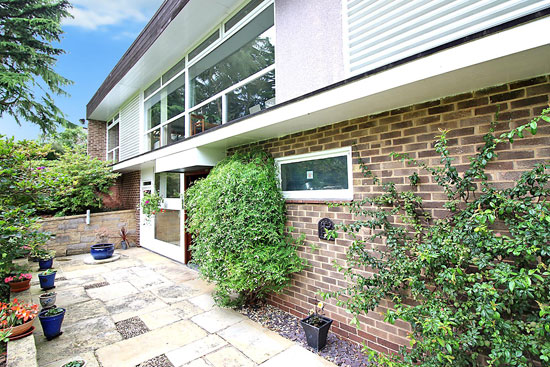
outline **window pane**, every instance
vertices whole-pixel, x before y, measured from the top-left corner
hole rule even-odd
[[[191,96],[191,106],[195,105],[222,91],[274,63],[275,57],[275,30],[273,26],[273,6],[270,6],[234,35],[194,65],[189,69],[191,84],[190,88]]]
[[[167,144],[169,145],[181,140],[185,139],[185,117],[183,116],[168,124],[166,128]]]
[[[225,23],[225,31],[228,31],[230,29],[253,10],[261,3],[264,1],[262,0],[253,0],[249,3],[230,19],[230,20]]]
[[[191,126],[191,135],[194,135],[203,132],[219,125],[221,125],[222,120],[221,116],[222,112],[221,103],[221,97],[211,102],[194,111],[190,114]]]
[[[155,238],[158,240],[179,246],[180,244],[180,210],[165,210],[164,212],[160,212],[156,213],[155,218]]]
[[[218,39],[219,37],[219,31],[217,31],[200,44],[188,54],[188,59],[190,60],[197,56],[199,54]]]
[[[109,129],[108,134],[108,149],[106,150],[111,150],[119,146],[119,124],[115,125]]]
[[[160,147],[160,129],[157,129],[148,134],[148,150],[152,150],[156,149]]]
[[[144,92],[144,98],[146,98],[149,96],[161,86],[161,79],[159,78],[148,87]]]
[[[185,65],[185,58],[181,60],[169,70],[162,76],[162,84],[164,85],[177,74],[184,69]]]
[[[339,190],[348,189],[348,173],[347,156],[334,157],[293,163],[281,164],[281,175],[282,191],[288,191],[311,190]]]
[[[145,110],[146,130],[153,128],[161,123],[161,109],[160,92],[155,95],[145,102]]]
[[[275,72],[271,71],[265,75],[227,94],[227,101],[228,105],[227,110],[228,115],[226,120],[230,121],[262,110],[275,104]]]
[[[167,86],[167,120],[168,120],[184,112],[185,108],[185,75],[183,74],[176,79]]]
[[[155,191],[165,198],[180,198],[180,180],[181,174],[172,172],[167,172],[163,173],[155,173]]]

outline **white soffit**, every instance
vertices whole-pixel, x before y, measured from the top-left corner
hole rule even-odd
[[[208,0],[208,4],[203,0],[190,0],[153,44],[146,52],[106,96],[95,110],[90,114],[89,118],[102,121],[106,120],[117,111],[124,102],[142,88],[149,85],[180,60],[190,48],[196,44],[197,40],[202,39],[241,4],[243,0]]]
[[[197,166],[205,166],[212,167],[225,157],[225,152],[218,149],[201,148],[203,149],[193,148],[188,150],[177,153],[156,159],[155,166],[155,172],[163,172],[177,170]]]

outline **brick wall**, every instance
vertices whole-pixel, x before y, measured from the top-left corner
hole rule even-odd
[[[97,158],[101,160],[106,160],[106,122],[93,120],[88,120],[88,155]]]
[[[404,190],[410,189],[408,178],[413,172],[419,173],[421,185],[418,190],[424,201],[424,208],[430,208],[435,215],[441,214],[442,202],[445,198],[440,189],[426,173],[389,157],[390,152],[404,152],[432,166],[440,162],[433,149],[434,140],[440,129],[451,129],[448,135],[450,151],[460,165],[462,172],[466,169],[470,158],[482,143],[482,135],[487,132],[497,110],[499,110],[499,122],[496,128],[497,133],[508,130],[528,121],[548,105],[550,90],[550,76],[542,76],[432,101],[338,123],[331,125],[237,148],[243,150],[258,146],[278,157],[331,149],[356,144],[354,155],[354,186],[355,200],[374,193],[376,189],[363,178],[358,165],[359,156],[376,175],[396,183],[398,188]],[[308,259],[312,267],[294,276],[290,287],[281,294],[271,296],[271,303],[284,310],[303,318],[314,305],[317,291],[334,291],[346,285],[343,276],[333,268],[332,263],[334,259],[345,260],[345,251],[351,242],[350,238],[339,238],[334,242],[318,240],[317,223],[321,218],[328,217],[337,222],[349,222],[355,219],[341,208],[330,208],[323,202],[287,201],[288,224],[306,235],[306,243],[316,243],[320,249],[312,253],[308,245],[299,248],[300,256]],[[378,309],[360,318],[361,329],[350,326],[350,315],[331,300],[326,308],[327,315],[334,319],[333,331],[353,341],[366,342],[369,347],[382,352],[396,351],[402,345],[410,346],[407,339],[408,324],[398,321],[393,325],[384,322],[381,312],[385,312],[390,305],[383,302]],[[550,126],[539,127],[537,136],[517,140],[512,144],[502,144],[498,147],[499,159],[488,166],[489,176],[501,186],[510,186],[526,170],[542,160],[550,158]]]
[[[140,223],[140,212],[139,208],[140,196],[140,187],[141,171],[134,171],[136,172],[125,173],[121,175],[117,182],[117,186],[119,187],[119,191],[123,209],[130,209],[134,210],[134,214],[136,223]],[[137,233],[136,240],[139,246],[139,225],[137,225],[136,232]]]

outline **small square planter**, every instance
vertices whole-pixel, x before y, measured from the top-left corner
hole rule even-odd
[[[308,323],[309,320],[315,316],[311,315],[301,321],[301,324],[305,332],[308,345],[317,351],[320,351],[326,344],[328,333],[333,320],[323,316],[317,316],[322,320],[322,324],[319,326],[314,326]]]

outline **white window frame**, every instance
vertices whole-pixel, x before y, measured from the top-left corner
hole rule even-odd
[[[240,30],[267,8],[272,5],[274,6],[274,0],[266,0],[233,26],[227,33],[224,29],[225,23],[240,11],[249,2],[245,2],[229,16],[223,20],[220,24],[205,35],[200,41],[196,43],[185,52],[185,67],[176,74],[169,80],[164,82],[161,80],[160,86],[147,97],[144,97],[144,92],[148,85],[140,92],[143,97],[142,104],[145,107],[145,102],[154,96],[181,75],[185,73],[185,111],[169,120],[165,121],[151,129],[144,129],[143,139],[145,148],[144,151],[153,151],[157,149],[150,149],[149,134],[156,130],[160,130],[160,147],[167,146],[166,127],[167,125],[183,116],[185,117],[185,138],[191,137],[191,130],[190,126],[191,114],[202,107],[222,97],[222,119],[221,124],[227,123],[227,110],[226,95],[250,82],[263,76],[275,69],[275,62],[271,65],[240,82],[210,97],[206,100],[193,106],[190,105],[190,83],[188,70],[198,62]],[[193,58],[189,60],[188,54],[215,32],[216,29],[220,37],[214,42]],[[143,106],[143,117],[142,122],[146,123],[145,113],[148,113]],[[162,73],[160,77],[174,66],[175,64]],[[269,104],[273,105],[277,102],[269,100]]]
[[[120,112],[119,110],[107,124],[106,135],[106,160],[109,161],[109,156],[112,152],[113,158],[112,163],[118,163],[120,160],[120,123],[119,125],[120,119]],[[116,126],[118,124],[118,145],[112,149],[109,150],[109,130]]]
[[[343,156],[347,156],[348,185],[348,189],[336,190],[309,190],[283,191],[283,195],[286,199],[309,200],[353,200],[353,166],[352,151],[351,147],[343,147],[345,148],[340,148],[292,156],[277,158],[275,160],[278,169],[279,177],[279,184],[282,188],[281,165],[285,164],[336,157]]]

